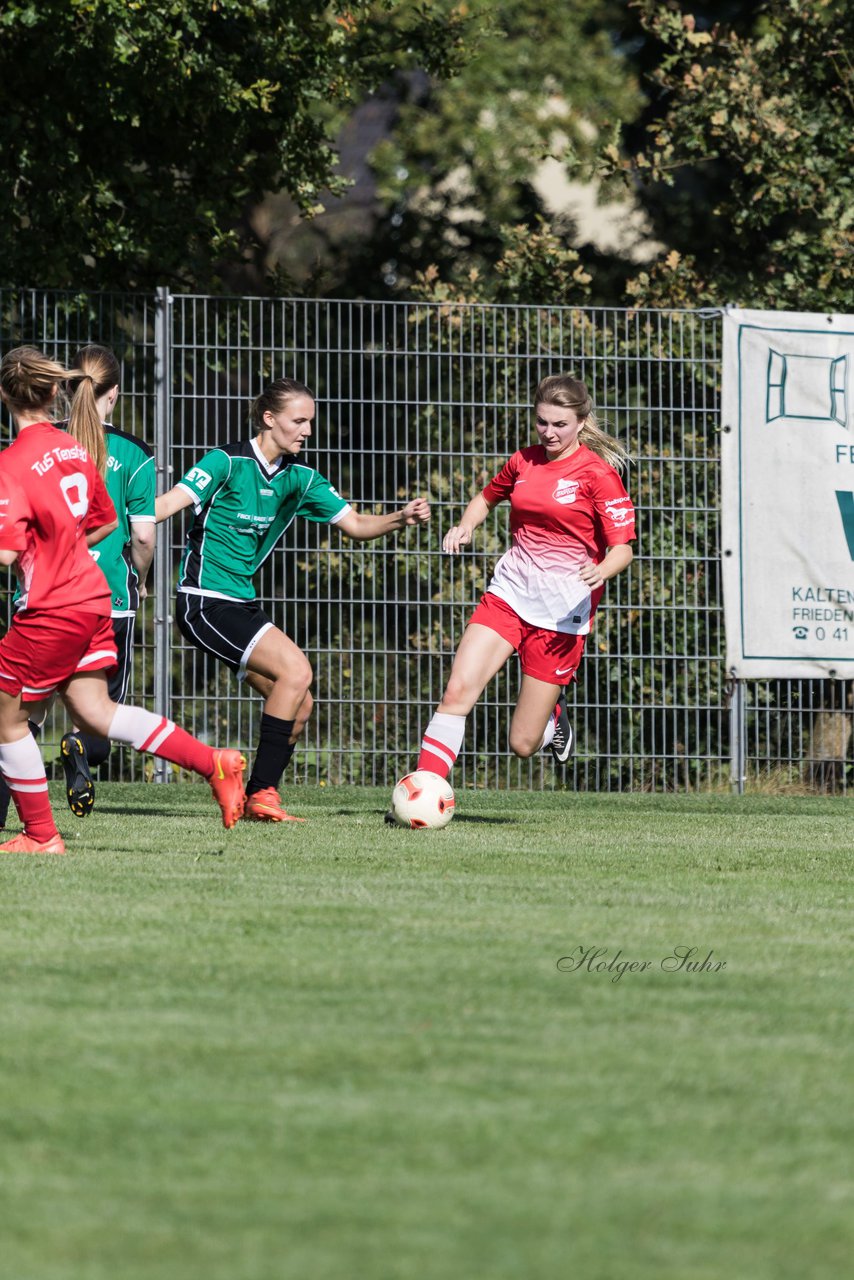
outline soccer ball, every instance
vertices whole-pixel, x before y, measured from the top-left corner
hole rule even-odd
[[[454,792],[447,780],[432,772],[425,770],[419,770],[402,777],[393,789],[391,808],[395,823],[401,827],[438,829],[446,826],[453,818],[455,803]]]

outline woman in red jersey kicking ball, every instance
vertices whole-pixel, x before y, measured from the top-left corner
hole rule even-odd
[[[123,742],[197,772],[209,780],[228,829],[242,816],[244,759],[238,751],[210,749],[164,717],[137,707],[118,705],[107,694],[107,675],[118,663],[110,615],[110,589],[87,549],[117,528],[116,514],[102,477],[86,450],[48,420],[61,380],[74,385],[89,376],[80,370],[66,370],[30,346],[10,351],[0,363],[0,396],[15,420],[18,438],[0,454],[0,563],[15,566],[22,587],[17,611],[0,647],[0,766],[24,826],[22,833],[0,846],[2,853],[65,853],[50,807],[44,765],[27,719],[39,720],[46,701],[57,692],[75,723],[89,732]]]
[[[545,377],[534,396],[538,444],[515,452],[491,483],[469,503],[461,519],[444,537],[443,549],[452,555],[471,542],[473,532],[500,501],[510,500],[511,547],[499,561],[487,589],[470,620],[457,651],[444,695],[424,734],[417,767],[447,777],[462,746],[466,717],[487,685],[516,650],[523,675],[509,734],[511,750],[523,759],[548,746],[560,764],[570,758],[573,737],[566,706],[565,687],[576,677],[588,633],[606,581],[624,570],[633,559],[634,509],[616,469],[627,461],[626,452],[597,426],[586,385],[568,375]]]

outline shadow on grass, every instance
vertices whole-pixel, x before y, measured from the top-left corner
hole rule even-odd
[[[509,817],[488,817],[472,815],[465,815],[457,813],[453,819],[453,825],[461,824],[516,825],[520,819]],[[365,811],[340,809],[335,811],[337,816],[358,816]],[[390,822],[385,824],[390,830],[409,830],[410,828],[401,827]],[[376,815],[384,818],[386,810],[371,811]],[[413,830],[418,830],[422,828],[411,828]]]
[[[149,807],[137,806],[124,806],[107,803],[102,804],[96,801],[95,812],[129,816],[144,816],[182,818],[193,816],[190,810],[184,809],[174,809],[170,810],[168,806]]]

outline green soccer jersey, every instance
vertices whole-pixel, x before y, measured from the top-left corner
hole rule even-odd
[[[210,451],[178,482],[192,497],[196,517],[190,531],[179,574],[178,590],[186,593],[249,601],[255,598],[253,576],[297,515],[315,522],[336,523],[352,509],[327,480],[314,469],[285,457],[270,465],[253,440],[228,444]]]
[[[139,591],[138,576],[132,562],[130,551],[131,525],[137,522],[155,523],[156,473],[152,450],[137,438],[109,425],[105,425],[108,452],[106,487],[115,507],[119,524],[115,531],[92,548],[90,552],[107,579],[111,593],[111,612],[113,616],[125,616],[135,613],[139,606]]]

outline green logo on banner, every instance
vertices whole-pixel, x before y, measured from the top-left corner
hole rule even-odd
[[[854,561],[854,492],[836,491],[836,496],[851,557]]]

